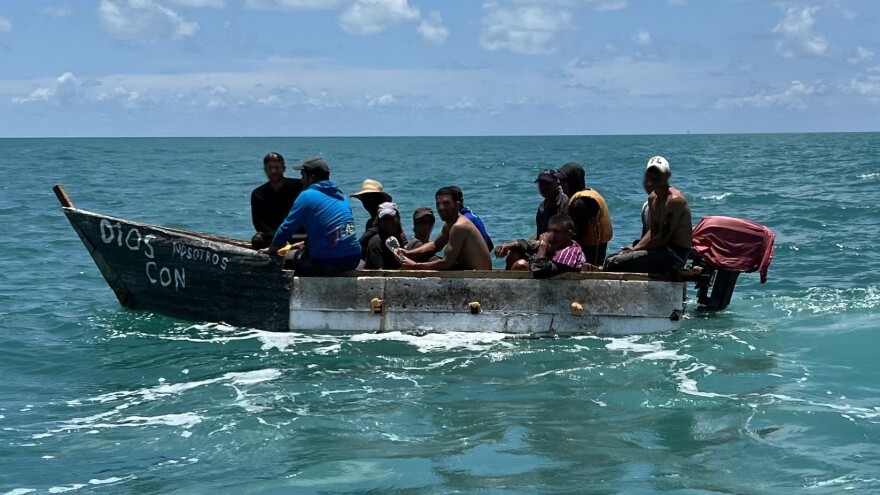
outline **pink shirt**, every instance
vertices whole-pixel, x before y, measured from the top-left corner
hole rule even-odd
[[[555,263],[563,264],[575,269],[579,269],[586,263],[586,259],[580,246],[574,241],[572,241],[571,245],[555,252],[552,259]]]

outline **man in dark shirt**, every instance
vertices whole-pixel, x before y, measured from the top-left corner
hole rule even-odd
[[[536,180],[539,192],[544,199],[538,208],[536,215],[536,234],[532,240],[537,240],[549,229],[549,220],[553,217],[563,213],[568,203],[568,196],[561,190],[558,171],[550,169],[546,169],[541,172]],[[517,262],[524,259],[524,253],[516,247],[520,244],[517,241],[503,244],[494,249],[496,257],[506,257],[506,269],[512,269]]]
[[[263,162],[264,171],[268,179],[266,183],[256,188],[251,195],[252,222],[256,232],[252,239],[251,244],[254,249],[263,249],[270,245],[277,229],[288,215],[295,200],[303,190],[303,185],[300,179],[285,178],[284,173],[286,169],[283,156],[275,152],[271,152],[264,157]]]
[[[569,199],[567,195],[563,192],[560,186],[558,171],[548,169],[541,172],[535,181],[538,185],[539,192],[544,199],[538,208],[536,215],[536,239],[549,230],[549,219],[559,214],[563,214]]]
[[[395,237],[399,246],[403,246],[402,240],[399,235],[402,231],[399,210],[396,204],[389,202],[384,202],[377,207],[377,233],[370,238],[363,262],[363,269],[391,270],[400,269],[401,265],[395,253],[390,250],[386,243],[387,239]]]

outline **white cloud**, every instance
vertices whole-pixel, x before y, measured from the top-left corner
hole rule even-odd
[[[443,23],[442,17],[438,11],[432,11],[421,23],[417,29],[418,34],[425,40],[431,43],[439,45],[444,44],[450,32]]]
[[[554,52],[555,48],[552,44],[557,33],[570,27],[573,16],[571,11],[533,6],[528,6],[509,8],[490,6],[483,19],[483,31],[480,37],[480,43],[483,48],[490,51],[497,51],[506,50],[517,53],[534,55],[539,54],[546,54]]]
[[[476,101],[472,98],[468,96],[464,96],[455,103],[444,106],[448,110],[463,110],[475,108],[477,105]]]
[[[221,8],[225,6],[225,0],[169,0],[174,4],[186,7],[205,8]]]
[[[368,95],[366,96],[367,102],[367,107],[380,107],[387,106],[391,105],[395,103],[395,99],[393,95],[389,94],[384,94],[380,96],[375,98]]]
[[[784,107],[794,109],[806,109],[807,105],[806,100],[813,95],[822,91],[822,87],[819,83],[808,85],[798,80],[791,82],[790,87],[785,91],[778,93],[768,93],[764,91],[752,96],[738,97],[728,97],[719,99],[714,106],[720,109],[751,107],[763,108],[776,107]]]
[[[3,33],[11,31],[13,26],[11,21],[1,15],[0,16],[0,33]]]
[[[870,96],[876,98],[880,97],[880,65],[867,70],[863,76],[853,78],[850,82],[849,89],[858,94],[866,96]]]
[[[371,35],[379,33],[396,24],[418,20],[420,16],[419,9],[408,4],[408,0],[355,0],[357,1],[340,14],[338,20],[339,25],[346,33],[361,35]]]
[[[635,40],[638,44],[643,45],[649,45],[653,43],[653,40],[651,35],[648,31],[644,30],[640,30],[635,36]]]
[[[781,38],[777,42],[776,47],[778,52],[785,57],[792,57],[798,54],[817,56],[824,55],[828,48],[828,42],[826,38],[813,30],[816,20],[816,15],[819,11],[820,7],[810,7],[794,6],[786,8],[784,17],[772,31]]]
[[[263,10],[334,10],[338,8],[343,4],[343,0],[245,0],[245,7],[252,9]]]
[[[68,6],[44,6],[41,10],[44,15],[51,17],[57,18],[66,17],[72,14],[72,8]]]
[[[628,7],[628,0],[589,0],[595,10],[600,11],[613,11],[620,10],[624,9]]]
[[[847,60],[849,63],[856,64],[867,61],[873,58],[875,54],[874,52],[861,46],[859,46],[856,50],[855,54],[851,57],[848,57]]]
[[[37,102],[50,102],[60,104],[69,104],[80,92],[81,83],[72,72],[66,72],[56,78],[53,85],[35,88],[28,96],[16,97],[11,99],[12,103],[23,104]]]
[[[154,40],[169,39],[176,40],[194,36],[199,31],[199,25],[194,22],[187,21],[175,11],[153,0],[101,0],[98,9],[100,21],[109,34],[115,38],[128,41],[133,40]]]
[[[136,91],[130,91],[122,86],[116,86],[111,92],[102,92],[97,98],[98,101],[111,101],[120,103],[126,108],[136,108],[140,100],[140,94]]]

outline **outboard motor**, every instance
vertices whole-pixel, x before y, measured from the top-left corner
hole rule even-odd
[[[775,235],[768,227],[746,220],[720,216],[709,216],[703,218],[694,230],[693,248],[690,255],[694,265],[704,269],[697,283],[698,303],[701,307],[713,310],[724,310],[729,304],[740,273],[760,271],[762,285],[766,282],[768,270],[774,254]]]

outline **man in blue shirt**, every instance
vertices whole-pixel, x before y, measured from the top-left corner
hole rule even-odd
[[[489,251],[492,252],[494,249],[494,243],[488,233],[483,222],[479,216],[472,212],[472,210],[464,205],[463,192],[461,188],[457,186],[448,186],[457,192],[457,196],[461,203],[460,213],[473,223],[480,232],[482,237],[486,244]]]
[[[293,254],[293,262],[295,273],[301,276],[336,276],[356,268],[361,258],[361,248],[356,235],[353,215],[348,199],[338,187],[330,180],[330,167],[323,158],[315,157],[307,160],[293,168],[300,171],[305,189],[295,201],[287,217],[275,233],[271,246],[263,251],[269,254],[273,254],[283,247],[300,228],[304,227],[307,235],[306,246]]]

